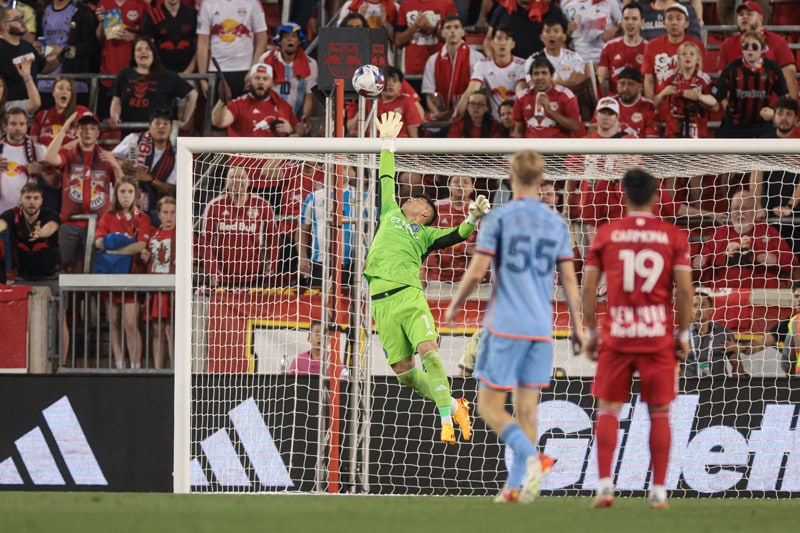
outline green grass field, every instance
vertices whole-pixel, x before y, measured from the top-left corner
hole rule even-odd
[[[800,500],[673,499],[668,511],[651,511],[643,499],[618,499],[613,508],[604,510],[590,509],[590,498],[562,497],[543,497],[529,505],[497,505],[488,498],[461,497],[312,496],[308,495],[253,495],[231,496],[111,493],[22,493],[0,492],[0,532],[114,533],[137,532],[155,533],[163,531],[173,533],[232,532],[349,532],[455,533],[470,532],[502,533],[513,532],[614,532],[659,533],[669,531],[694,532],[745,532],[796,531]]]

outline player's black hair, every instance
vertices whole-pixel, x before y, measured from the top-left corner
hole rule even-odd
[[[433,200],[431,196],[426,193],[422,193],[414,196],[413,198],[422,198],[428,203],[432,210],[432,215],[430,220],[425,225],[430,225],[434,224],[438,217],[438,210],[434,200]]]
[[[560,26],[565,34],[567,34],[567,30],[568,24],[564,17],[557,17],[550,19],[543,19],[542,23],[543,27],[554,26]]]
[[[173,119],[173,111],[168,108],[160,108],[152,111],[149,116],[149,123],[151,123],[157,119],[162,119],[172,121]]]
[[[504,25],[500,25],[493,29],[492,36],[493,39],[497,34],[499,32],[505,33],[507,37],[515,40],[514,31],[508,26]]]
[[[442,20],[439,27],[443,27],[446,23],[453,21],[459,21],[462,27],[464,27],[464,22],[462,18],[459,14],[447,14]]]
[[[650,203],[658,189],[658,183],[655,177],[651,174],[640,168],[635,168],[627,171],[622,178],[622,186],[630,204],[634,206],[644,206]]]
[[[635,2],[631,2],[622,7],[622,12],[624,15],[624,11],[630,9],[638,10],[639,12],[640,18],[644,19],[644,12],[642,7],[639,3]]]

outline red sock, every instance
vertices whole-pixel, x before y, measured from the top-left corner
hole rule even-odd
[[[664,485],[666,477],[669,459],[671,440],[671,432],[669,418],[669,410],[650,412],[650,421],[651,425],[649,441],[653,474],[653,485]]]
[[[618,414],[616,410],[608,408],[599,408],[597,412],[595,427],[595,439],[597,447],[598,472],[600,479],[604,478],[611,477],[612,461],[617,442],[617,438],[619,425]]]

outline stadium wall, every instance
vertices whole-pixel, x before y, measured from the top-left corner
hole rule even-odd
[[[172,491],[172,376],[68,376],[0,376],[0,490]],[[681,393],[672,408],[673,452],[667,484],[675,497],[783,497],[800,495],[800,440],[797,436],[799,393],[791,378],[765,379],[682,380]],[[204,393],[219,390],[202,385],[227,380],[225,398],[195,398],[217,410],[195,421],[192,487],[193,492],[314,490],[319,468],[318,402],[311,400],[320,383],[317,377],[196,375],[195,390]],[[371,493],[391,494],[488,495],[499,489],[506,458],[502,447],[478,418],[472,442],[449,447],[435,441],[436,416],[427,403],[414,398],[392,378],[374,378],[368,485]],[[543,485],[544,494],[588,494],[596,487],[595,454],[591,444],[592,405],[589,379],[557,379],[543,397],[539,424],[544,451],[559,460]],[[648,426],[646,406],[635,397],[621,412],[621,430],[625,453],[616,459],[617,486],[624,494],[641,495],[649,483],[646,445]],[[342,491],[351,491],[349,443],[344,440]],[[474,399],[474,381],[453,377],[453,389]],[[222,471],[225,449],[234,449],[239,467]]]

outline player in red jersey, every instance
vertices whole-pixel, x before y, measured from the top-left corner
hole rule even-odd
[[[630,397],[633,372],[638,370],[641,381],[641,399],[648,403],[650,418],[650,453],[653,472],[649,503],[652,509],[668,508],[665,483],[669,458],[671,438],[669,416],[670,403],[676,397],[678,360],[685,360],[689,352],[689,327],[692,316],[692,279],[687,235],[676,227],[657,218],[653,213],[659,183],[652,175],[640,169],[626,171],[622,181],[628,212],[626,217],[608,224],[598,230],[585,261],[583,283],[583,308],[586,331],[585,351],[598,365],[592,389],[598,403],[594,432],[597,448],[599,480],[594,507],[610,507],[614,500],[612,462],[617,442],[620,408]],[[606,273],[608,314],[603,323],[598,346],[597,315],[597,289],[601,273]],[[674,334],[673,289],[674,287],[679,331]]]
[[[267,201],[249,192],[248,169],[233,166],[229,169],[226,184],[226,192],[209,202],[203,215],[199,240],[200,257],[204,270],[210,277],[212,286],[247,286],[260,285],[266,276],[273,272],[277,249],[275,242],[278,233],[275,227],[273,209]]]

